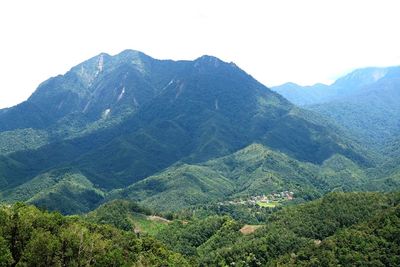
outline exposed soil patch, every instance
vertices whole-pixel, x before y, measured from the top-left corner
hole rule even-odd
[[[154,216],[148,216],[147,218],[152,221],[155,221],[165,223],[171,223],[171,221],[167,219],[162,217],[156,216],[152,215]]]
[[[240,230],[241,233],[245,235],[251,234],[257,229],[263,226],[261,225],[244,225]]]

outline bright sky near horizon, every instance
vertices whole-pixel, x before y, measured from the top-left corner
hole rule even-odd
[[[64,73],[81,62],[102,52],[116,54],[126,49],[136,49],[158,59],[194,59],[205,54],[216,56],[228,62],[232,61],[265,85],[272,86],[291,81],[304,85],[320,82],[329,83],[339,76],[359,67],[400,65],[400,1],[396,0],[243,0],[204,0],[200,1],[184,0],[149,0],[145,1],[125,0],[104,1],[100,0],[15,0],[0,2],[0,108],[14,105],[26,99],[41,82],[53,76]]]

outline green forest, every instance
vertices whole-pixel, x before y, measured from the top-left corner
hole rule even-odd
[[[187,260],[181,255],[170,250],[159,241],[150,236],[138,236],[135,232],[122,230],[107,224],[95,224],[76,216],[66,217],[57,212],[49,212],[41,210],[33,206],[19,203],[9,206],[2,206],[0,210],[0,266],[41,266],[45,267],[52,266],[188,266]]]
[[[245,216],[239,219],[235,219],[227,215],[218,215],[211,211],[208,215],[204,213],[199,216],[187,213],[170,214],[170,220],[165,219],[161,227],[155,228],[148,224],[137,232],[140,219],[155,213],[130,201],[115,201],[104,205],[92,212],[82,215],[64,216],[57,212],[48,212],[26,204],[3,205],[0,210],[0,266],[233,266],[398,266],[400,262],[400,193],[331,193],[320,199],[297,205],[289,206],[274,210],[261,219],[253,231],[244,233],[241,229],[253,221]]]

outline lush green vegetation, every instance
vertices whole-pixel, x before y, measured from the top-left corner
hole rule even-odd
[[[109,224],[124,230],[133,230],[138,233],[147,233],[151,235],[155,235],[161,230],[166,227],[169,222],[168,220],[158,216],[156,216],[148,209],[140,206],[135,202],[124,200],[116,200],[114,201],[108,202],[102,205],[95,210],[84,216],[85,219],[89,221],[101,224]]]
[[[175,219],[186,221],[195,219],[197,220],[201,220],[211,216],[226,216],[230,217],[239,222],[243,224],[261,224],[265,223],[268,217],[274,212],[284,207],[283,206],[279,206],[272,209],[263,208],[257,205],[221,205],[219,202],[214,204],[207,204],[199,205],[183,209],[173,213],[169,212],[165,213],[165,216]],[[295,201],[288,203],[294,205],[299,204],[299,201]]]
[[[0,206],[0,266],[188,266],[188,262],[179,254],[170,251],[158,241],[153,238],[146,236],[139,237],[132,231],[123,231],[107,225],[100,225],[86,222],[76,217],[64,217],[60,214],[41,211],[34,207],[18,203],[11,206]]]
[[[380,266],[397,266],[400,262],[400,241],[399,237],[400,215],[400,193],[383,194],[379,193],[331,193],[321,199],[301,204],[284,207],[274,212],[269,211],[259,225],[253,225],[250,232],[242,229],[246,222],[235,220],[229,216],[213,215],[212,209],[203,208],[203,215],[190,217],[186,212],[186,219],[177,219],[150,233],[154,238],[143,233],[139,237],[134,230],[137,224],[132,215],[145,217],[150,211],[132,202],[118,200],[103,205],[96,210],[82,217],[64,217],[60,214],[41,211],[34,207],[19,203],[9,206],[0,206],[0,257],[2,266],[56,266],[60,265],[73,266],[85,265],[90,266],[228,266],[234,264],[238,266],[276,265],[301,266],[367,265]],[[184,218],[182,213],[173,216]]]
[[[298,161],[282,153],[274,151],[260,144],[253,144],[230,155],[197,164],[178,163],[157,174],[137,182],[126,188],[112,191],[101,190],[89,180],[90,174],[85,174],[70,168],[63,168],[43,173],[21,185],[3,191],[0,196],[4,200],[11,203],[17,201],[26,201],[47,209],[60,211],[65,214],[84,213],[94,209],[105,200],[116,199],[131,199],[159,212],[176,211],[209,203],[213,203],[238,198],[248,198],[252,196],[266,194],[288,190],[295,192],[296,201],[311,200],[317,198],[330,191],[395,190],[400,187],[400,183],[392,182],[397,179],[394,173],[388,173],[379,179],[373,179],[369,177],[380,177],[378,172],[368,171],[342,155],[334,155],[320,165]]]
[[[180,222],[182,221],[177,221],[170,225],[158,234],[156,237],[172,249],[190,257],[195,258],[201,255],[206,255],[219,247],[228,245],[234,240],[241,235],[239,231],[242,225],[238,223],[226,216],[211,216],[201,220],[196,220],[185,223]]]
[[[18,151],[38,148],[48,143],[48,135],[46,131],[41,130],[37,130],[30,128],[24,129],[19,129],[12,131],[6,131],[0,132],[0,154],[7,154]]]
[[[50,210],[57,210],[65,214],[74,214],[86,212],[92,210],[104,199],[105,193],[95,187],[85,176],[78,172],[74,172],[68,169],[69,170],[61,170],[44,173],[25,183],[11,190],[3,192],[3,199],[8,202],[11,203],[18,201],[23,201],[34,204],[43,208]]]
[[[400,193],[392,194],[364,193],[331,193],[321,199],[307,203],[284,208],[268,217],[263,226],[251,234],[244,235],[238,230],[244,225],[228,217],[213,216],[200,220],[193,220],[186,224],[175,222],[159,233],[158,238],[167,244],[169,248],[188,256],[197,261],[200,266],[227,266],[235,264],[237,266],[279,265],[334,266],[338,265],[377,266],[395,266],[399,264],[400,241],[398,237],[400,222]]]
[[[318,165],[298,161],[282,153],[277,152],[259,144],[253,144],[230,155],[195,165],[183,164],[173,166],[158,174],[147,178],[124,189],[115,191],[110,194],[110,198],[130,198],[158,211],[179,210],[191,206],[242,197],[246,198],[253,196],[288,190],[295,192],[297,200],[311,200],[331,191],[342,191],[365,190],[369,185],[369,179],[365,170],[344,156],[336,155]]]
[[[349,99],[333,101],[332,102],[306,107],[333,120],[345,128],[350,130],[359,141],[376,150],[382,150],[383,144],[399,132],[400,128],[398,124],[398,118],[400,114],[400,108],[398,104],[400,97],[400,93],[398,89],[400,82],[387,81],[386,85],[382,80],[379,84],[375,85],[374,91],[364,94],[355,96]]]

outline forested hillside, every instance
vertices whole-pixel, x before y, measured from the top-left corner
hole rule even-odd
[[[276,152],[259,144],[254,144],[233,154],[198,164],[182,164],[171,167],[156,175],[147,178],[124,189],[111,192],[109,198],[129,198],[142,203],[158,211],[178,210],[193,205],[218,202],[228,199],[241,198],[288,190],[295,192],[296,198],[309,200],[314,199],[332,190],[349,191],[365,189],[369,181],[368,176],[362,168],[345,157],[336,155],[318,165],[297,161],[282,153]]]
[[[251,233],[243,234],[240,230],[244,224],[227,217],[212,216],[202,220],[195,220],[187,224],[177,222],[166,228],[158,234],[158,238],[164,242],[172,249],[197,260],[201,266],[226,266],[234,264],[240,266],[269,266],[284,265],[295,266],[302,265],[307,266],[354,265],[395,266],[400,263],[400,241],[398,237],[400,223],[399,202],[399,194],[353,193],[331,193],[319,200],[285,208],[273,214],[265,221],[265,225]]]
[[[305,108],[316,112],[334,121],[344,128],[347,129],[362,143],[377,150],[382,150],[382,146],[393,138],[399,131],[400,106],[398,105],[400,97],[400,67],[390,67],[386,68],[368,68],[356,70],[340,78],[331,85],[325,86],[319,85],[302,87],[294,84],[285,84],[272,89],[281,94],[292,102]]]

